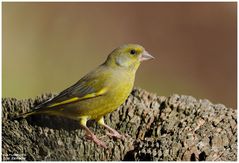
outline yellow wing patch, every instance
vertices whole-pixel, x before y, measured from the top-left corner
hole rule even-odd
[[[106,88],[101,89],[100,91],[93,93],[88,94],[78,99],[81,100],[94,97],[102,95],[107,92],[108,89]]]
[[[57,103],[53,104],[47,107],[52,107],[61,105],[73,102],[79,100],[79,98],[77,97],[75,97],[70,99]]]
[[[106,88],[101,89],[100,91],[93,93],[88,94],[80,98],[78,97],[74,97],[70,99],[57,103],[51,105],[47,107],[50,107],[48,108],[53,107],[66,104],[74,102],[81,100],[82,100],[86,99],[91,98],[102,95],[107,92],[108,89]]]

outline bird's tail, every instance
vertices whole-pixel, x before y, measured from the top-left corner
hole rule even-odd
[[[32,111],[25,113],[19,115],[11,118],[11,120],[23,119],[28,117],[29,116],[35,114],[37,114],[37,112],[33,110],[34,111]]]

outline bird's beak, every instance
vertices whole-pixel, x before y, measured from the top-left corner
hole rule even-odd
[[[155,58],[146,51],[144,51],[142,55],[140,57],[140,61],[145,61],[146,60],[153,59]]]

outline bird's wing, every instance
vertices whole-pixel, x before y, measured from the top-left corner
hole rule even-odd
[[[51,108],[57,106],[63,105],[75,102],[82,100],[85,100],[91,98],[97,97],[105,94],[108,90],[108,89],[105,84],[105,79],[107,78],[99,78],[99,76],[97,75],[87,75],[75,84],[72,86],[63,91],[57,96],[37,106],[34,110],[36,109],[37,110],[43,108]]]

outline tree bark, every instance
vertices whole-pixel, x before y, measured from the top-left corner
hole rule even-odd
[[[63,161],[67,160],[90,161],[101,161],[105,160],[110,161],[118,161],[122,160],[129,161],[159,161],[184,160],[237,161],[237,111],[220,104],[213,105],[209,100],[197,100],[191,96],[177,95],[173,95],[169,97],[158,96],[140,89],[134,89],[126,102],[115,111],[105,117],[105,123],[127,136],[125,140],[113,139],[105,135],[105,130],[92,121],[87,124],[93,132],[102,140],[107,143],[108,149],[104,149],[87,140],[84,136],[84,132],[80,127],[78,122],[56,116],[38,115],[32,116],[28,118],[19,120],[12,120],[10,118],[31,110],[36,105],[55,96],[52,94],[45,94],[35,99],[19,100],[12,98],[2,98],[2,160],[50,160]]]

